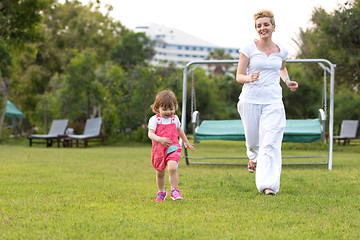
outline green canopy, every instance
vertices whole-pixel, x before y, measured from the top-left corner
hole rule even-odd
[[[9,100],[8,99],[7,103],[5,115],[7,117],[24,118],[24,114],[18,109],[16,105]]]

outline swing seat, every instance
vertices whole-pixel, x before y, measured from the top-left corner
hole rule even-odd
[[[199,113],[196,111],[193,116],[193,123],[195,127],[194,135],[197,143],[204,140],[217,140],[240,141],[245,141],[245,134],[243,125],[241,119],[231,120],[203,120],[200,126],[195,126],[198,122],[199,117],[198,116]],[[287,119],[283,138],[283,142],[291,142],[302,143],[317,142],[324,139],[325,113],[321,108],[319,111],[319,118],[313,119]]]

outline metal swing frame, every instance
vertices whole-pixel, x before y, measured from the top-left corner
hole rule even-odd
[[[327,108],[326,106],[327,102],[326,98],[327,94],[326,85],[327,87],[326,78],[328,72],[330,75],[330,90],[329,94],[330,100],[329,105],[329,143],[328,156],[297,157],[282,157],[285,158],[327,158],[327,162],[315,163],[294,163],[282,164],[285,165],[328,165],[328,170],[332,170],[333,154],[333,130],[334,108],[334,92],[335,70],[336,65],[325,59],[295,59],[293,60],[287,60],[287,63],[317,63],[324,71],[324,107],[325,113],[327,113]],[[189,68],[194,65],[213,64],[237,64],[239,60],[206,60],[202,61],[192,61],[188,63],[184,66],[183,75],[183,87],[182,108],[181,127],[186,134],[186,120],[187,98],[188,74],[198,66],[196,66],[192,69]],[[224,165],[247,165],[245,164],[218,163],[200,162],[190,162],[190,159],[247,159],[247,157],[192,157],[188,155],[187,149],[183,147],[185,154],[182,158],[186,158],[185,159],[187,165],[194,164]],[[180,138],[180,144],[183,146],[183,142]],[[325,133],[325,128],[323,130]]]

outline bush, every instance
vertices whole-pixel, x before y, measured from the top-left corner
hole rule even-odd
[[[352,91],[348,89],[342,89],[335,95],[334,102],[334,126],[335,132],[339,132],[342,121],[343,120],[360,120],[360,96],[358,92]],[[358,129],[357,137],[359,134],[360,129]]]

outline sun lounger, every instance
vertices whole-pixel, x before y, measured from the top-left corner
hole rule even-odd
[[[355,139],[356,137],[358,126],[358,120],[343,120],[342,123],[341,127],[340,134],[339,136],[334,136],[334,138],[338,140],[338,143],[339,145],[342,139],[344,141],[343,145],[350,144],[350,139]]]
[[[76,145],[78,148],[79,144],[83,144],[85,148],[86,146],[87,148],[89,140],[101,141],[103,145],[104,143],[105,145],[105,135],[102,134],[102,121],[101,116],[100,118],[88,119],[87,118],[83,135],[77,135],[71,134],[67,135],[68,139],[76,141]]]
[[[53,120],[51,127],[48,134],[32,134],[26,138],[30,139],[29,140],[30,147],[31,147],[33,143],[43,143],[45,139],[46,145],[47,147],[51,147],[54,139],[56,139],[57,141],[58,135],[64,134],[67,128],[68,124],[68,120],[66,119],[61,119],[57,120]],[[33,141],[35,140],[40,140],[38,141]]]

